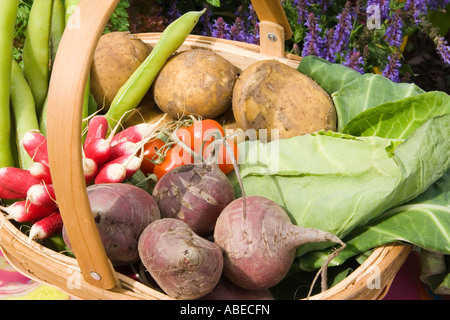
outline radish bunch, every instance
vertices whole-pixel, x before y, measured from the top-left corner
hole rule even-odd
[[[9,167],[0,168],[0,199],[16,200],[9,206],[0,206],[1,211],[5,212],[8,218],[22,223],[32,223],[29,239],[45,239],[61,231],[63,224],[59,211],[53,186],[49,166],[46,137],[37,130],[29,130],[24,136],[22,145],[33,161],[28,169]],[[138,171],[142,162],[142,157],[138,155],[144,144],[155,136],[159,122],[150,124],[144,123],[132,126],[116,134],[117,127],[108,135],[108,123],[106,117],[102,115],[95,115],[90,119],[87,129],[86,137],[82,147],[83,161],[83,169],[85,177],[86,185],[106,183],[121,183]]]

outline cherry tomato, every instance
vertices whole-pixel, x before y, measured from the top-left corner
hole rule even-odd
[[[181,127],[176,130],[174,134],[175,134],[177,138],[188,146],[192,145],[191,144],[191,135],[187,126],[183,127]]]
[[[221,171],[227,174],[231,173],[234,169],[232,157],[231,159],[230,155],[229,150],[224,144],[220,144],[218,148],[218,154],[214,156],[215,161],[213,162],[217,163]],[[236,143],[228,139],[227,141],[231,150],[232,150],[235,161],[237,162],[239,156],[238,147]],[[204,150],[203,156],[205,160],[212,152],[212,148],[208,148]]]
[[[157,159],[157,155],[156,154],[165,144],[162,140],[155,138],[145,144],[144,149],[143,160],[140,169],[144,174],[148,174],[152,173],[154,168],[154,163],[151,161]]]
[[[175,145],[174,147],[167,151],[164,161],[160,164],[156,164],[154,167],[153,172],[156,176],[158,180],[162,178],[166,173],[175,168],[186,164],[190,164],[194,162],[193,157],[179,145]]]
[[[205,142],[204,150],[205,149],[206,143],[214,140],[213,132],[218,131],[223,138],[225,134],[223,127],[216,121],[211,119],[206,119],[195,123],[188,127],[188,130],[190,134],[191,140],[191,145],[196,153],[201,150],[203,142]]]

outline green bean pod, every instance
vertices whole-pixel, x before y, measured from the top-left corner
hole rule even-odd
[[[19,1],[17,0],[0,0],[0,46],[1,50],[0,57],[0,167],[7,167],[15,165],[14,156],[11,146],[12,134],[10,103],[10,86],[11,76],[12,50],[17,11],[18,11]]]
[[[199,19],[205,11],[205,9],[201,11],[191,11],[186,13],[169,25],[164,31],[150,54],[136,70],[119,90],[112,102],[110,107],[106,115],[112,128],[120,118],[127,112],[137,107],[139,103],[148,91],[157,75],[169,57],[179,48],[196,25]]]
[[[61,0],[53,0],[51,20],[50,38],[51,50],[51,60],[53,65],[53,61],[54,62],[59,44],[61,40],[65,27],[65,8]]]
[[[30,88],[18,63],[13,59],[12,61],[10,90],[12,111],[15,122],[15,130],[16,142],[18,153],[19,166],[23,169],[28,169],[31,162],[31,158],[23,147],[22,141],[26,132],[33,129],[39,129],[38,119],[37,119],[34,99]]]
[[[27,33],[23,50],[23,59],[24,73],[32,91],[34,96],[37,115],[39,118],[47,95],[49,83],[49,75],[50,47],[49,43],[50,39],[51,14],[52,10],[52,0],[34,0],[31,9],[27,29]]]

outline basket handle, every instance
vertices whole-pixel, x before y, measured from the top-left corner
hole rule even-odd
[[[279,0],[251,0],[252,4],[260,21],[260,53],[270,56],[281,58],[285,56],[285,51],[284,46],[286,40],[291,38],[293,33],[281,3]]]
[[[62,217],[75,255],[84,278],[87,283],[106,289],[110,289],[118,285],[115,273],[103,247],[92,213],[87,195],[82,163],[81,142],[81,129],[83,100],[86,84],[96,45],[107,23],[119,0],[105,0],[99,1],[81,0],[78,6],[78,11],[73,14],[79,14],[78,22],[66,29],[59,46],[50,82],[48,98],[47,121],[48,151],[51,174],[56,196]]]
[[[104,0],[100,1],[82,0],[78,3],[79,25],[66,28],[59,46],[50,82],[48,98],[47,121],[48,149],[51,173],[56,196],[62,217],[75,255],[85,281],[90,284],[105,289],[111,289],[119,285],[115,271],[106,255],[95,223],[87,194],[83,171],[81,147],[81,130],[83,98],[86,84],[96,45],[109,18],[120,0]],[[284,40],[292,35],[290,27],[279,0],[251,0],[261,22],[262,38],[261,53],[277,57],[284,57]],[[275,35],[275,40],[271,34]]]

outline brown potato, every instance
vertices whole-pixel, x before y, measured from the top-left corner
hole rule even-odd
[[[238,126],[245,130],[252,129],[258,130],[267,128],[267,137],[271,140],[278,138],[286,138],[315,132],[322,129],[329,130],[336,130],[336,111],[330,96],[318,84],[308,77],[295,69],[275,60],[264,60],[252,64],[243,71],[236,82],[233,94],[233,112]]]
[[[102,111],[106,112],[109,108],[111,103],[118,91],[121,87],[138,67],[147,57],[151,51],[151,47],[138,38],[127,32],[110,32],[112,33],[103,34],[100,38],[95,51],[90,76],[91,91],[97,104],[99,109],[103,107]]]
[[[213,118],[218,116],[231,108],[232,93],[234,84],[238,74],[238,69],[227,60],[221,56],[211,51],[203,49],[193,49],[186,51],[180,52],[169,59],[161,70],[154,82],[153,87],[153,92],[155,101],[161,110],[167,113],[174,118],[191,115],[198,116],[205,118]]]

